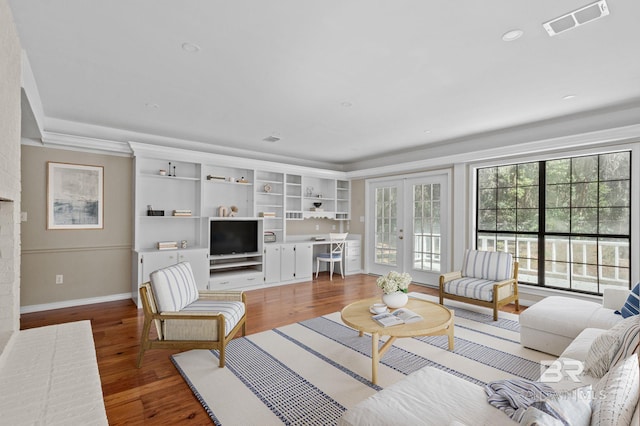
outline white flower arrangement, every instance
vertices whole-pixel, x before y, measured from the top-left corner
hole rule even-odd
[[[376,285],[383,290],[384,294],[389,294],[394,292],[399,291],[406,293],[408,292],[408,287],[412,280],[412,277],[407,273],[399,273],[394,271],[390,271],[386,276],[380,276],[376,281]]]

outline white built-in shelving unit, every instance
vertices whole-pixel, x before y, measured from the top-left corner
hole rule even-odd
[[[263,284],[262,253],[247,257],[243,256],[209,259],[209,222],[212,217],[219,217],[223,211],[230,212],[233,206],[237,218],[261,218],[261,231],[275,234],[277,243],[287,243],[287,221],[311,218],[325,218],[335,220],[348,220],[350,216],[350,181],[340,178],[342,173],[311,169],[275,163],[167,148],[162,150],[150,145],[130,142],[134,156],[134,248],[133,261],[135,265],[132,280],[132,298],[137,301],[139,285],[148,280],[150,272],[161,267],[186,260],[191,263],[199,286],[203,288],[237,288]],[[177,250],[158,250],[158,242],[177,242]],[[189,211],[190,215],[173,215],[174,210]],[[162,216],[149,214],[149,210],[165,212]],[[313,203],[323,203],[316,208]]]

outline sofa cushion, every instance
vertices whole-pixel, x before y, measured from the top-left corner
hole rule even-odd
[[[592,411],[591,424],[595,426],[604,425],[626,425],[630,424],[640,393],[640,385],[638,359],[637,354],[634,354],[612,369],[598,382],[594,388],[594,397],[592,403]]]
[[[461,271],[463,277],[472,277],[495,281],[500,281],[512,278],[513,270],[513,259],[511,253],[471,250],[466,250],[463,259],[463,265]]]
[[[640,311],[640,283],[637,283],[634,287],[631,292],[628,296],[623,306],[620,311],[616,311],[617,314],[621,314],[623,318],[627,318],[631,316],[639,315]]]
[[[596,377],[602,377],[609,369],[625,359],[638,350],[639,345],[640,323],[636,317],[629,317],[620,322],[610,329],[598,336],[593,342],[587,354],[585,365],[585,372]]]
[[[160,312],[178,312],[186,306],[198,299],[198,290],[192,270],[191,265],[187,262],[183,262],[178,264],[152,272],[150,275],[151,283],[157,304]]]
[[[581,332],[561,354],[561,358],[568,358],[581,361],[586,363],[587,356],[595,340],[607,332],[607,330],[596,328],[587,328]]]

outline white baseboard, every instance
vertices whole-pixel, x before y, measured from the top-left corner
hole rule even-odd
[[[91,298],[79,299],[42,304],[24,306],[20,307],[20,314],[44,311],[90,304],[101,303],[122,300],[131,299],[131,292],[111,295]]]

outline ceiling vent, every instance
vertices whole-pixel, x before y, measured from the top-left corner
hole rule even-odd
[[[272,143],[274,143],[280,140],[280,138],[273,136],[269,136],[267,137],[266,137],[262,140],[264,141]]]
[[[605,0],[600,0],[569,13],[544,23],[543,26],[551,37],[560,33],[593,21],[603,17],[609,15],[609,10]]]

